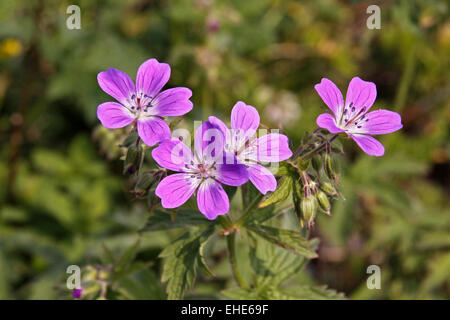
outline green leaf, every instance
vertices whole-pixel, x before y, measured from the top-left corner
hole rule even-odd
[[[208,225],[214,225],[218,223],[215,221],[211,221],[207,219],[198,211],[187,209],[181,209],[177,211],[175,217],[173,214],[160,210],[154,210],[152,214],[149,218],[146,225],[141,231],[153,231],[166,230],[172,228],[178,228],[191,226]]]
[[[311,249],[310,241],[306,240],[299,232],[291,230],[285,229],[280,229],[268,226],[256,225],[248,225],[248,230],[252,231],[266,240],[292,252],[292,253],[311,259],[319,256]]]
[[[166,259],[163,269],[161,282],[168,282],[166,290],[168,294],[168,300],[181,299],[186,291],[188,289],[193,285],[196,275],[196,268],[200,262],[200,249],[203,243],[207,241],[213,233],[215,229],[212,225],[195,230],[192,230],[185,233],[161,252],[160,257]]]
[[[165,299],[165,295],[164,291],[160,287],[159,281],[154,273],[149,269],[141,270],[121,279],[118,283],[116,290],[126,298],[134,300],[146,300]]]
[[[137,253],[140,243],[140,239],[137,239],[135,243],[123,252],[119,259],[117,263],[117,268],[118,272],[124,271],[129,267],[130,267]]]
[[[297,287],[288,289],[273,288],[273,287],[267,289],[264,293],[264,299],[271,300],[330,300],[338,300],[345,299],[345,296],[341,293],[339,293],[334,290],[328,289],[324,286],[301,286]]]
[[[263,208],[276,203],[286,200],[291,192],[293,187],[292,185],[293,183],[293,178],[289,176],[286,176],[279,185],[277,189],[267,198],[259,205],[259,208]]]
[[[251,265],[254,272],[254,284],[259,289],[268,286],[277,286],[301,270],[308,260],[303,257],[299,258],[298,256],[271,243],[256,235],[252,235],[251,239],[250,256]],[[316,250],[319,241],[314,240],[310,242],[310,250]]]
[[[109,248],[103,243],[102,244],[103,254],[102,258],[102,262],[105,264],[115,265],[116,261],[116,260]]]
[[[266,287],[264,291],[259,292],[253,289],[233,288],[234,289],[223,290],[221,293],[230,299],[243,300],[329,300],[331,299],[336,300],[345,299],[344,295],[335,291],[322,286],[302,286],[291,289],[282,289],[275,287]]]
[[[207,241],[204,242],[200,244],[199,253],[199,258],[198,260],[200,269],[207,275],[210,277],[215,277],[214,273],[211,270],[207,264],[203,252]]]
[[[258,294],[255,290],[251,289],[238,288],[234,288],[232,289],[222,290],[221,293],[226,297],[230,299],[237,300],[255,300],[259,299]]]

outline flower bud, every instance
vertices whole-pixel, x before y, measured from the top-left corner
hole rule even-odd
[[[150,172],[145,172],[141,175],[140,175],[138,180],[136,184],[135,191],[138,192],[144,192],[148,190],[152,186],[155,181],[155,176]]]
[[[316,215],[317,205],[317,201],[315,197],[310,196],[310,197],[303,198],[301,201],[301,209],[303,216],[303,217],[306,222],[308,230],[309,230],[314,223],[314,220]]]
[[[336,174],[334,170],[333,169],[332,161],[330,156],[331,155],[327,154],[325,156],[325,171],[329,179],[330,178],[332,180],[336,180]]]
[[[313,169],[314,168],[318,173],[321,170],[322,166],[322,160],[320,155],[317,155],[313,157],[311,161]]]
[[[136,147],[132,146],[128,148],[125,159],[124,164],[124,173],[128,172],[132,173],[136,171],[138,169],[142,155],[143,150],[140,146]]]
[[[123,147],[129,147],[136,144],[137,138],[138,140],[138,136],[137,132],[132,132],[134,133],[129,134],[123,141],[120,146]]]
[[[317,200],[320,208],[328,215],[331,216],[330,207],[331,209],[331,206],[328,197],[323,191],[319,190],[316,195]]]
[[[324,191],[327,195],[332,196],[337,196],[338,194],[336,190],[331,183],[327,182],[322,182],[319,187],[322,191]]]

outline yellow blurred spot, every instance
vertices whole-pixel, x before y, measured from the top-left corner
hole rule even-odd
[[[23,49],[21,42],[15,39],[8,38],[8,39],[3,40],[0,45],[0,54],[3,56],[10,57],[14,57],[18,55],[22,52],[22,47]]]

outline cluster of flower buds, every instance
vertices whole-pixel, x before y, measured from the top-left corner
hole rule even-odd
[[[299,179],[295,182],[294,202],[301,226],[306,226],[309,230],[314,224],[318,210],[330,216],[331,214],[331,206],[330,199],[339,195],[335,187],[338,181],[338,175],[336,172],[332,157],[333,152],[340,153],[339,147],[333,146],[330,140],[319,132],[318,130],[308,137],[306,144],[307,150],[303,153],[307,156],[298,156],[296,166]]]

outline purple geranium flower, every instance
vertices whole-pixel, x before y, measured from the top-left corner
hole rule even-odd
[[[322,99],[331,110],[335,116],[328,113],[321,114],[317,119],[317,125],[328,130],[332,133],[337,133],[344,132],[354,140],[363,151],[370,155],[381,156],[384,154],[384,148],[382,144],[370,135],[375,135],[391,133],[402,128],[401,117],[398,113],[387,110],[379,110],[368,112],[376,98],[376,87],[374,83],[361,80],[359,77],[354,77],[351,81],[348,87],[345,103],[341,92],[333,82],[323,77],[320,84],[318,84],[314,87]]]
[[[219,215],[226,214],[229,210],[229,198],[220,183],[232,186],[239,186],[248,181],[248,175],[245,166],[238,163],[234,155],[224,152],[224,139],[222,133],[216,126],[209,122],[204,122],[197,130],[195,136],[195,156],[184,143],[177,139],[166,140],[152,151],[153,158],[160,166],[179,173],[169,175],[161,181],[155,190],[155,194],[159,197],[164,208],[174,208],[182,205],[196,192],[198,208],[208,219],[213,220]]]
[[[166,116],[180,116],[185,114],[191,110],[193,105],[189,98],[193,95],[190,89],[182,87],[173,88],[160,92],[163,87],[170,78],[170,66],[165,63],[160,63],[155,59],[149,59],[140,66],[137,73],[136,82],[136,88],[133,82],[127,74],[119,70],[112,68],[98,74],[97,78],[100,88],[121,103],[111,102],[102,103],[98,106],[97,115],[103,126],[110,129],[121,128],[137,121],[137,126],[138,134],[145,144],[152,146],[161,141],[170,138],[170,128],[162,118]]]
[[[225,150],[235,155],[239,163],[245,164],[247,168],[250,180],[261,193],[265,194],[269,191],[274,191],[277,186],[277,182],[273,174],[265,167],[257,162],[279,162],[287,159],[291,157],[292,153],[289,147],[289,141],[287,136],[279,133],[271,133],[258,138],[250,139],[255,135],[260,123],[260,117],[258,112],[253,106],[247,105],[243,102],[239,101],[234,106],[231,113],[231,130],[219,119],[213,116],[209,117],[209,121],[221,129],[223,133],[226,137]]]

